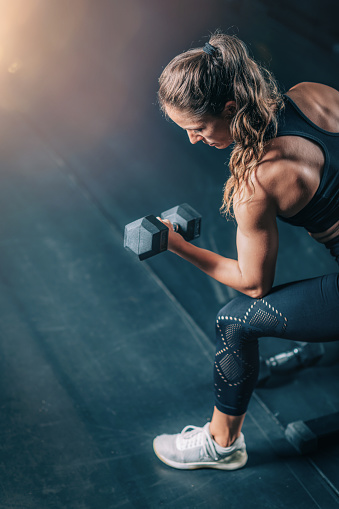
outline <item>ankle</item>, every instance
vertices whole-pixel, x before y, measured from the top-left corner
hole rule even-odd
[[[240,435],[242,426],[245,417],[245,413],[239,416],[233,416],[225,414],[221,412],[215,407],[209,429],[212,437],[215,442],[220,446],[225,448],[231,446],[234,442]]]
[[[231,446],[235,441],[238,437],[239,436],[231,435],[230,433],[220,434],[214,434],[210,431],[211,436],[214,441],[221,447],[226,448]]]

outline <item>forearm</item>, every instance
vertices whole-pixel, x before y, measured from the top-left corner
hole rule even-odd
[[[241,270],[237,260],[226,258],[220,255],[205,249],[200,248],[187,242],[182,242],[170,250],[187,261],[191,263],[211,277],[223,284],[252,297],[257,297],[263,291],[256,285],[250,283],[249,279],[245,277]]]

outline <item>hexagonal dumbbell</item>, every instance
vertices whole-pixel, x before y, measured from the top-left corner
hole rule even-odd
[[[132,222],[125,226],[124,239],[124,247],[138,255],[140,260],[144,260],[150,257],[167,250],[169,228],[153,215],[149,215]],[[161,219],[168,219],[173,225],[175,230],[183,236],[185,240],[190,241],[200,236],[201,222],[201,215],[188,204],[184,203],[161,213]]]

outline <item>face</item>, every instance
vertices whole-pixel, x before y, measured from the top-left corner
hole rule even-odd
[[[231,101],[226,104],[224,112],[221,117],[209,116],[199,118],[193,115],[169,106],[166,109],[166,113],[170,119],[187,132],[189,139],[192,144],[195,144],[200,141],[218,149],[223,149],[229,146],[233,141],[230,132],[230,123],[232,119],[230,113],[234,108],[235,102]]]

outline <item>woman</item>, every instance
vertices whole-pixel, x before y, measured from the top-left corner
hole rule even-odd
[[[215,34],[204,47],[190,50],[174,58],[162,72],[158,95],[161,107],[169,118],[186,131],[191,143],[202,142],[221,150],[234,143],[229,165],[231,175],[224,188],[222,212],[234,215],[237,223],[237,260],[229,259],[188,243],[176,232],[168,221],[164,221],[169,227],[169,249],[220,282],[245,294],[228,303],[219,313],[216,321],[217,343],[214,371],[215,405],[211,422],[200,428],[189,426],[177,435],[162,435],[154,440],[154,449],[159,458],[170,466],[186,469],[206,467],[230,470],[245,466],[247,459],[246,446],[241,430],[248,404],[256,383],[259,369],[258,338],[267,336],[312,342],[339,340],[339,277],[337,273],[272,288],[278,249],[277,217],[291,224],[305,227],[315,239],[323,243],[339,261],[339,92],[322,84],[302,83],[291,88],[285,95],[281,95],[272,76],[251,59],[244,44],[234,36]]]

